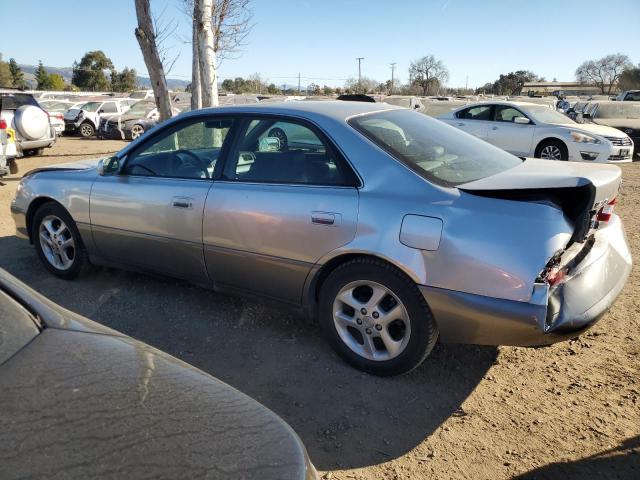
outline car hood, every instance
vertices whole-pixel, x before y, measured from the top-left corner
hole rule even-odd
[[[80,109],[76,108],[71,108],[64,113],[64,118],[69,119],[75,119],[78,115],[80,111]]]
[[[89,170],[96,169],[99,162],[109,157],[103,157],[105,158],[90,159],[60,164],[57,164],[39,168],[29,171],[22,177],[26,177],[37,173],[51,171],[62,171],[66,170],[71,171],[85,170]]]
[[[26,304],[46,324],[42,331],[0,368],[0,471],[17,478],[49,477],[54,472],[63,472],[65,478],[106,478],[114,476],[132,478],[181,478],[206,477],[278,479],[305,479],[308,472],[313,470],[301,441],[288,425],[264,406],[219,380],[160,351],[63,309],[0,270],[0,284]],[[61,326],[55,321],[49,322],[50,311],[62,317],[75,316],[74,325]]]
[[[620,131],[610,126],[603,125],[592,123],[582,123],[584,124],[566,125],[562,125],[571,130],[574,131],[589,133],[601,136],[607,136],[620,137],[621,135]]]
[[[599,125],[612,127],[617,129],[632,128],[637,130],[640,129],[640,119],[613,118],[599,118],[594,120]]]
[[[621,169],[614,165],[590,164],[579,162],[566,162],[528,158],[519,165],[515,167],[494,175],[458,186],[460,190],[472,192],[481,191],[528,190],[544,190],[562,188],[584,187],[590,184],[595,188],[595,202],[614,198],[617,194],[621,180]]]

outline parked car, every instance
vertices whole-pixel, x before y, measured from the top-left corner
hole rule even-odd
[[[584,109],[588,104],[589,102],[586,100],[582,101],[581,99],[581,101],[577,101],[574,105],[572,105],[566,113],[567,116],[571,119],[575,121],[577,120],[577,117],[583,113]]]
[[[616,98],[617,101],[640,101],[640,90],[630,90],[622,92]]]
[[[135,140],[158,123],[160,117],[155,102],[147,100],[143,100],[136,103],[128,110],[123,114],[101,119],[100,128],[96,134],[100,138]],[[174,107],[173,114],[178,115],[181,111]]]
[[[632,158],[633,143],[625,133],[607,126],[578,124],[566,116],[546,106],[522,102],[483,102],[469,105],[438,117],[442,121],[474,135],[517,156],[557,160],[585,161],[602,163],[611,162],[631,162]]]
[[[217,379],[158,350],[62,308],[0,269],[0,403],[0,443],[3,451],[0,473],[3,479],[50,477],[72,479],[125,477],[130,478],[193,478],[318,479],[299,438],[286,423],[265,407]]]
[[[83,137],[90,137],[94,135],[99,124],[100,118],[107,118],[124,113],[130,108],[130,103],[121,99],[105,99],[85,102],[81,107],[68,109],[64,114],[65,126],[65,133],[71,135],[77,133]]]
[[[578,121],[585,125],[600,125],[614,128],[623,132],[630,137],[633,142],[629,149],[637,156],[640,156],[640,104],[630,102],[606,101],[595,101],[589,103],[581,115],[578,116]],[[624,145],[629,148],[629,143]]]
[[[613,213],[622,175],[618,166],[521,159],[424,114],[380,103],[329,101],[247,105],[192,111],[166,121],[110,158],[42,168],[23,176],[11,206],[19,237],[30,239],[43,265],[55,276],[71,280],[90,264],[116,265],[170,275],[223,291],[248,291],[295,305],[319,321],[335,351],[357,368],[379,375],[401,374],[418,366],[430,352],[439,335],[443,341],[484,344],[539,345],[575,337],[594,324],[616,299],[631,270],[631,258],[620,218]]]
[[[147,89],[149,90],[140,90],[134,91],[129,94],[129,98],[137,101],[149,99],[154,99],[154,94],[152,89]]]
[[[47,113],[41,107],[32,95],[17,89],[0,88],[0,130],[4,130],[4,137],[3,154],[11,169],[18,171],[14,159],[27,155],[39,155],[43,153],[44,149],[53,146],[56,140],[56,135]]]

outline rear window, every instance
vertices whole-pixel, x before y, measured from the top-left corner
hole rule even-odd
[[[408,110],[393,110],[354,117],[348,121],[350,125],[391,155],[428,180],[436,184],[451,187],[493,175],[521,164],[521,160],[517,157],[446,124],[422,114]]]
[[[33,96],[29,94],[17,93],[5,93],[0,95],[1,108],[4,110],[15,110],[20,107],[26,105],[30,105],[39,106],[39,105]]]

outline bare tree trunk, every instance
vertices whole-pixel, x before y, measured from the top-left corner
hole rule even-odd
[[[212,27],[213,0],[198,0],[199,5],[198,14],[198,34],[199,64],[201,80],[202,106],[207,107],[218,106],[218,96],[215,47],[214,40],[214,35]]]
[[[135,30],[135,34],[142,52],[145,63],[150,77],[151,83],[159,113],[161,121],[172,117],[171,103],[168,91],[164,69],[158,50],[153,22],[151,13],[149,0],[135,0],[135,4],[138,23],[138,27]]]
[[[196,110],[202,108],[201,76],[199,62],[198,25],[199,0],[194,0],[193,4],[192,19],[192,63],[191,102],[191,109]]]

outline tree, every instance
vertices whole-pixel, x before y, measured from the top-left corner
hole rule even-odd
[[[640,64],[638,64],[638,67],[631,67],[624,70],[620,77],[618,81],[618,85],[620,90],[624,91],[634,89],[640,89]]]
[[[105,75],[104,71],[113,69],[113,64],[110,58],[108,58],[102,50],[87,52],[81,60],[80,63],[74,62],[73,66],[72,83],[82,90],[91,91],[108,91],[110,88],[110,83]]]
[[[167,86],[164,68],[158,48],[157,39],[157,32],[153,22],[149,0],[135,0],[136,13],[138,24],[134,31],[137,40],[141,49],[147,70],[149,74],[157,108],[161,121],[170,118],[172,115],[171,103]]]
[[[277,86],[273,83],[270,83],[267,87],[267,93],[272,94],[276,94],[280,93],[280,91]]]
[[[437,88],[448,80],[449,74],[442,61],[438,60],[432,55],[427,55],[411,63],[409,70],[409,74],[412,84],[420,85],[423,95],[427,95],[432,91],[437,91]]]
[[[13,81],[9,64],[2,61],[2,56],[0,53],[0,87],[5,86],[11,86]]]
[[[137,74],[135,69],[130,69],[125,67],[121,72],[117,72],[114,68],[111,72],[111,91],[118,92],[131,92],[137,88]]]
[[[360,81],[354,78],[348,78],[345,82],[344,87],[345,93],[373,93],[377,90],[379,83],[377,81],[367,77],[361,77]]]
[[[334,89],[331,87],[327,85],[324,85],[323,90],[324,95],[329,96],[333,95],[334,93]]]
[[[13,57],[9,61],[9,69],[11,74],[13,87],[23,89],[25,89],[27,85],[22,71]]]
[[[49,74],[48,87],[49,90],[59,91],[63,91],[66,87],[66,83],[63,77],[60,74],[54,73]]]
[[[35,73],[36,80],[37,84],[36,89],[39,90],[47,90],[51,89],[51,81],[50,77],[48,73],[44,67],[42,61],[39,61],[38,67]]]
[[[521,93],[524,83],[536,81],[543,81],[543,79],[530,71],[518,70],[520,71],[510,72],[507,74],[500,74],[499,78],[493,84],[492,93],[500,95],[517,95]]]
[[[633,67],[627,55],[618,53],[605,56],[598,60],[589,60],[582,63],[576,70],[575,75],[579,82],[593,84],[600,88],[602,94],[611,94],[612,90],[625,70]]]
[[[243,44],[245,38],[251,28],[250,22],[252,14],[249,8],[249,0],[184,0],[187,13],[192,16],[192,92],[201,92],[202,106],[213,106],[218,104],[217,78],[218,60],[224,59],[237,51]],[[192,94],[192,108],[197,108],[197,96]]]

